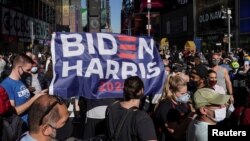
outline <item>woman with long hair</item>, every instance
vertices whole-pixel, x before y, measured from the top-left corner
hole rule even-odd
[[[193,112],[191,112],[191,108],[189,102],[191,102],[189,93],[187,90],[187,78],[184,77],[186,76],[181,74],[177,74],[175,75],[169,76],[165,83],[162,98],[158,105],[156,107],[155,111],[156,119],[158,123],[158,127],[157,127],[160,131],[158,139],[162,141],[167,140],[169,141],[174,140],[180,140],[185,139],[185,132],[187,128],[189,121],[187,117],[191,117],[193,116]]]

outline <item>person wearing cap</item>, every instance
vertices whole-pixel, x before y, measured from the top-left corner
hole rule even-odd
[[[191,70],[190,78],[189,87],[190,85],[189,90],[190,91],[194,93],[197,89],[199,89],[205,87],[207,84],[206,83],[208,72],[207,68],[203,65],[199,65],[197,66]]]
[[[195,109],[196,109],[197,116],[189,125],[187,132],[187,141],[208,141],[208,125],[216,125],[218,121],[219,122],[225,119],[226,115],[225,105],[229,100],[230,96],[216,93],[213,89],[207,88],[202,88],[197,90],[194,94],[193,100]]]

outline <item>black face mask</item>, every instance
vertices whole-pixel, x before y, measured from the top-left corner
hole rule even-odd
[[[196,88],[197,88],[198,84],[198,81],[190,80],[189,83],[190,86]]]
[[[20,79],[24,80],[31,75],[30,74],[30,73],[24,71],[22,67],[21,68],[23,72],[21,75],[19,71],[18,70],[20,77]]]
[[[30,76],[30,73],[24,72],[21,76],[22,81],[23,80]]]
[[[70,137],[72,136],[73,129],[73,125],[71,120],[68,120],[62,127],[58,128],[51,127],[54,128],[56,131],[56,135],[55,139],[59,141],[64,141]]]

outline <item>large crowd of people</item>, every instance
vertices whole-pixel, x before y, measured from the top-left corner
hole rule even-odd
[[[208,125],[228,126],[243,125],[250,125],[250,56],[246,50],[238,48],[231,52],[198,52],[185,50],[181,51],[166,51],[166,53],[161,55],[165,70],[166,78],[161,95],[145,94],[143,81],[137,76],[132,76],[126,79],[124,83],[123,94],[124,97],[119,99],[87,99],[83,97],[76,97],[73,99],[66,99],[48,94],[48,89],[53,76],[51,55],[48,53],[40,54],[34,54],[30,51],[20,54],[0,54],[0,131],[0,140],[6,141],[19,140],[23,141],[78,140],[88,141],[93,140],[102,140],[133,141],[137,140],[182,141],[208,141]],[[20,118],[14,121],[19,123],[11,131],[19,133],[14,136],[10,134],[7,126],[13,124],[13,119]],[[11,119],[7,124],[5,119]]]

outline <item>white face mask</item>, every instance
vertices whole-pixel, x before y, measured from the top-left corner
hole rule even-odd
[[[169,74],[169,71],[164,70],[166,71],[165,72],[166,76],[170,75]]]
[[[190,94],[188,92],[183,95],[179,97],[176,96],[176,101],[180,102],[181,103],[187,103],[188,102],[190,98]]]
[[[215,114],[215,118],[213,120],[217,122],[219,122],[225,119],[226,117],[226,107],[225,107],[218,109],[214,110]]]
[[[31,71],[32,73],[36,73],[38,71],[38,67],[32,67]]]

